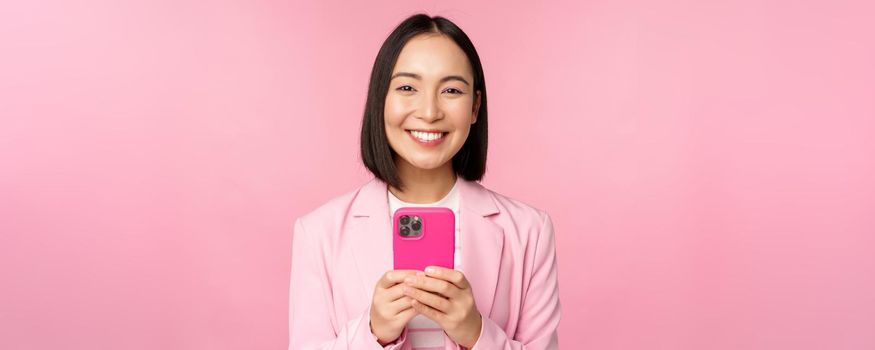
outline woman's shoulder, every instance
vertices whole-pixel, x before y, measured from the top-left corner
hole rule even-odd
[[[495,190],[486,187],[481,184],[477,185],[487,192],[497,206],[500,213],[514,221],[515,224],[523,226],[540,226],[550,219],[549,215],[546,210],[520,199],[507,194],[501,193]]]
[[[347,189],[340,194],[329,198],[317,206],[305,212],[296,219],[305,223],[319,223],[323,224],[334,223],[341,223],[346,216],[352,203],[362,190],[374,181],[370,180],[353,188]]]
[[[555,235],[553,223],[551,218],[547,211],[522,200],[484,187],[495,204],[494,216],[490,220],[503,228],[503,233],[506,238],[506,243],[514,244],[526,248],[516,251],[525,252],[537,251],[538,247],[548,247],[553,244]],[[519,253],[524,255],[530,253]]]

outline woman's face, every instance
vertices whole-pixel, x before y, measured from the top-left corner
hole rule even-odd
[[[473,91],[473,71],[465,54],[450,38],[437,34],[421,34],[409,40],[400,53],[392,73],[384,109],[384,118],[387,137],[391,146],[400,157],[396,161],[404,161],[419,169],[435,169],[449,162],[465,143],[471,126],[476,120],[480,102],[478,91]]]

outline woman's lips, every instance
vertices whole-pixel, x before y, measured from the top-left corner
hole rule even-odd
[[[417,143],[423,146],[428,147],[433,147],[438,145],[442,143],[446,137],[448,133],[446,132],[442,132],[440,137],[428,141],[418,138],[420,137],[415,136],[412,130],[406,130],[406,133]]]

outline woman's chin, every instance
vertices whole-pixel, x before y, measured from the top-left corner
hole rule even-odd
[[[418,169],[423,170],[433,170],[438,168],[441,166],[438,164],[430,164],[432,163],[426,164],[420,164],[414,163],[413,166]]]
[[[419,160],[415,160],[409,163],[414,167],[423,170],[433,170],[441,167],[444,163],[439,160],[431,159],[423,159]]]

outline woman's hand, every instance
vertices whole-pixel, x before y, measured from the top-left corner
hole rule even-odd
[[[430,266],[423,272],[417,272],[413,275],[408,275],[404,280],[405,284],[404,295],[411,297],[413,308],[419,313],[438,323],[451,339],[465,348],[472,348],[479,338],[482,324],[482,318],[476,307],[472,291],[470,285],[462,272],[435,266]]]
[[[411,299],[403,294],[403,286],[402,282],[406,276],[415,275],[416,270],[388,270],[376,284],[370,311],[370,323],[371,331],[377,338],[380,345],[384,346],[394,341],[400,336],[408,322],[416,315],[416,311],[411,305]]]

